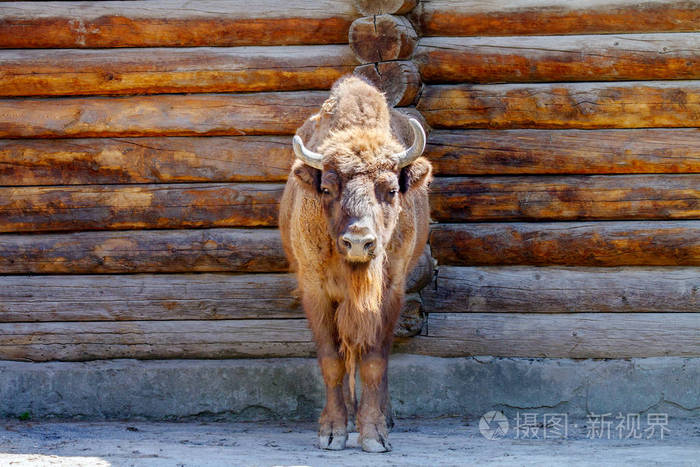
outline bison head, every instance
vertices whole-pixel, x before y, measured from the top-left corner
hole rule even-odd
[[[316,191],[320,198],[333,246],[345,260],[353,265],[367,264],[375,257],[383,258],[386,247],[394,232],[402,205],[401,198],[413,188],[424,185],[423,181],[430,175],[430,165],[423,159],[418,159],[425,147],[426,137],[420,123],[411,118],[406,126],[412,134],[412,145],[406,149],[393,135],[389,125],[350,125],[330,131],[318,146],[319,153],[306,148],[300,136],[295,136],[293,143],[296,157],[304,163],[297,166],[294,174],[306,188]]]

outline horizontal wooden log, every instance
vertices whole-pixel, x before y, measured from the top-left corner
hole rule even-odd
[[[179,184],[175,185],[104,186],[92,185],[45,187],[0,188],[0,232],[68,230],[102,230],[164,228],[272,226],[276,224],[277,210],[283,185],[275,184]],[[570,176],[557,178],[541,177],[438,178],[433,182],[431,196],[432,218],[441,222],[536,220],[696,219],[700,217],[700,176],[695,174],[682,175]]]
[[[0,322],[100,321],[159,320],[212,320],[278,318],[300,318],[304,316],[299,301],[293,294],[297,282],[291,274],[266,274],[244,275],[218,274],[162,274],[156,275],[130,274],[126,275],[50,276],[3,276],[2,281],[5,286],[0,291]]]
[[[574,174],[688,173],[700,172],[700,128],[688,129],[634,129],[612,130],[474,130],[433,131],[430,135],[425,154],[431,161],[437,175]]]
[[[83,322],[33,323],[0,323],[0,359],[31,361],[49,361],[53,360],[84,361],[99,359],[127,358],[148,359],[191,358],[310,357],[315,353],[313,341],[305,319],[260,319],[262,320],[169,321]]]
[[[560,177],[535,176],[442,178],[435,179],[431,187],[431,218],[441,222],[502,221],[589,220],[693,219],[700,219],[700,174],[681,175],[564,176]]]
[[[296,290],[296,280],[292,274],[267,274],[245,275],[215,274],[169,274],[157,275],[134,274],[111,276],[4,276],[0,278],[7,286],[0,290],[0,323],[82,322],[88,327],[95,322],[213,320],[298,319],[305,317]],[[406,337],[415,335],[421,331],[425,317],[420,296],[416,293],[408,293],[395,330],[397,336]]]
[[[354,72],[356,74],[366,78],[376,86],[385,96],[390,106],[405,106],[413,103],[420,90],[422,84],[416,67],[414,63],[409,61],[391,61],[362,65],[357,67]]]
[[[227,229],[162,230],[150,231],[146,230],[106,232],[94,231],[52,234],[0,234],[0,271],[4,274],[80,274],[204,272],[286,272],[289,266],[281,245],[280,232],[275,229]],[[418,292],[432,281],[434,265],[428,246],[406,280],[406,292]]]
[[[415,22],[420,24],[424,36],[520,35],[582,34],[613,33],[700,31],[700,4],[695,0],[652,0],[641,3],[635,0],[602,0],[573,2],[565,0],[521,0],[494,3],[475,0],[424,0],[415,11]]]
[[[177,185],[142,185],[134,186],[106,185],[43,187],[0,188],[0,232],[19,232],[134,229],[161,228],[276,226],[278,204],[283,188],[280,184],[181,184]]]
[[[131,136],[184,136],[266,134],[292,134],[309,116],[315,112],[328,95],[326,91],[298,91],[265,93],[235,94],[162,95],[123,97],[98,97],[51,99],[0,99],[0,138],[108,137]]]
[[[0,186],[157,183],[200,182],[265,182],[286,180],[294,156],[290,136],[241,136],[237,137],[183,137],[107,138],[87,138],[54,140],[42,139],[0,139]]]
[[[475,82],[482,83],[507,82],[600,81],[687,79],[700,79],[700,33],[685,34],[652,34],[518,37],[436,37],[423,39],[416,51],[414,58],[418,64],[423,81],[443,83],[452,82]]]
[[[282,3],[270,0],[251,2],[239,0],[204,0],[193,4],[184,0],[161,0],[155,3],[148,1],[50,2],[12,2],[4,5],[0,14],[0,48],[90,48],[113,47],[174,47],[317,44],[346,43],[348,30],[352,20],[360,15],[349,0],[325,0],[309,3],[302,0],[293,0]]]
[[[430,237],[431,251],[440,265],[476,266],[481,265],[517,265],[606,266],[700,266],[700,222],[696,221],[630,222],[554,223],[498,223],[442,224],[433,226]]]
[[[386,14],[393,14],[402,15],[413,9],[417,4],[419,0],[355,0],[354,2],[357,9],[362,15],[367,16]]]
[[[214,272],[286,272],[289,266],[282,249],[279,231],[275,229],[196,229],[192,230],[147,230],[104,232],[94,231],[52,234],[0,234],[0,273],[5,274],[76,274]]]
[[[522,266],[500,267],[466,267],[440,266],[436,281],[436,287],[428,287],[423,291],[424,305],[428,313],[626,313],[675,313],[666,319],[673,321],[678,313],[696,313],[700,304],[700,268],[686,267],[666,268],[660,267],[595,268],[532,267]]]
[[[430,313],[427,322],[428,335],[411,338],[399,347],[400,351],[446,357],[481,355],[502,357],[583,358],[633,358],[671,356],[700,357],[700,313],[667,314],[663,313],[642,314],[635,313],[518,314],[482,313]]]
[[[417,106],[431,126],[439,128],[635,128],[658,127],[700,127],[700,81],[671,81],[667,82],[629,82],[607,83],[467,85],[426,85]]]
[[[0,186],[201,182],[260,182],[285,181],[294,156],[287,136],[246,136],[242,137],[156,137],[111,139],[97,138],[50,140],[0,140]],[[438,175],[575,174],[670,173],[700,172],[700,129],[631,129],[627,130],[494,130],[434,131],[430,135],[426,151]]]
[[[361,63],[365,63],[394,60],[405,60],[411,57],[417,42],[417,35],[411,23],[404,17],[388,15],[379,15],[356,19],[352,24],[349,31],[349,44],[356,57]]]
[[[131,94],[238,92],[281,91],[328,89],[342,75],[352,72],[357,63],[351,51],[344,45],[273,47],[137,49],[98,50],[0,50],[0,96],[114,95]]]

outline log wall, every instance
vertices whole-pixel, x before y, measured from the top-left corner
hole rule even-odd
[[[611,358],[700,355],[700,1],[554,0],[499,2],[436,0],[343,0],[262,2],[169,0],[157,2],[127,0],[91,2],[0,2],[0,285],[0,359],[39,361],[123,358],[214,358],[312,356],[314,349],[276,228],[277,204],[293,157],[289,136],[323,102],[333,81],[349,73],[362,75],[380,87],[391,104],[425,121],[429,136],[426,155],[433,163],[430,245],[410,279],[394,351],[446,356],[485,355],[532,357]]]

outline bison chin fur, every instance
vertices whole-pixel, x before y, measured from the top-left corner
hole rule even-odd
[[[379,334],[382,327],[382,300],[384,289],[384,273],[386,254],[383,252],[367,263],[345,263],[346,292],[344,300],[338,305],[335,317],[340,343],[340,353],[344,358],[346,371],[349,376],[349,387],[351,395],[354,400],[355,388],[355,373],[357,361],[365,350],[374,346],[379,338]]]

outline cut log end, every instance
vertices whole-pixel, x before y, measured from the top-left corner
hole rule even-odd
[[[413,104],[419,92],[421,85],[420,76],[416,67],[411,61],[399,62],[392,61],[358,66],[355,70],[355,74],[365,77],[382,91],[385,95],[387,102],[390,106],[404,106]]]
[[[417,6],[418,0],[355,0],[354,2],[357,9],[361,14],[368,16],[386,14],[395,14],[402,15],[407,13]]]
[[[417,42],[417,36],[416,32],[408,19],[389,15],[380,15],[378,16],[359,18],[352,23],[349,32],[349,40],[350,46],[356,57],[362,63],[367,63],[394,60],[405,60],[411,57]]]

